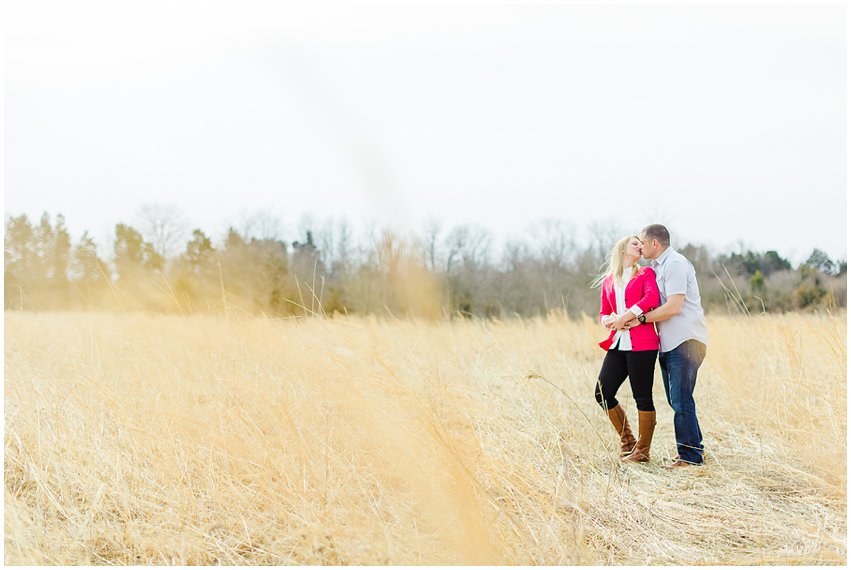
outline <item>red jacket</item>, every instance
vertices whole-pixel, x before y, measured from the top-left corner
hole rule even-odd
[[[627,284],[625,290],[625,304],[627,309],[636,304],[645,313],[659,306],[660,298],[655,273],[651,267],[639,268],[637,274]],[[633,351],[659,350],[659,338],[653,323],[645,323],[629,329],[631,343]],[[601,289],[601,301],[600,318],[617,312],[617,306],[612,274],[604,279]],[[599,344],[604,350],[608,350],[612,344],[615,331],[611,331],[609,337]]]

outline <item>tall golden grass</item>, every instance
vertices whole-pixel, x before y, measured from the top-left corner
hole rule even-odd
[[[18,564],[846,564],[846,331],[844,315],[710,317],[711,344],[695,391],[708,460],[704,467],[669,472],[661,464],[675,453],[672,418],[658,375],[654,391],[659,415],[652,464],[625,466],[618,461],[615,434],[592,396],[602,353],[595,343],[604,335],[591,319],[578,322],[556,315],[534,320],[502,322],[466,320],[436,322],[367,318],[289,320],[97,314],[30,314],[14,312],[5,314],[5,563]],[[626,384],[620,393],[635,424],[635,409]]]

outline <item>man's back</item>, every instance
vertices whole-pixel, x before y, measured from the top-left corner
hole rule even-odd
[[[657,322],[657,326],[660,337],[660,352],[669,352],[685,341],[693,339],[708,345],[708,333],[703,312],[695,270],[690,261],[678,252],[669,247],[652,263],[656,272],[661,304],[664,304],[669,296],[680,294],[685,295],[682,311],[666,320]]]

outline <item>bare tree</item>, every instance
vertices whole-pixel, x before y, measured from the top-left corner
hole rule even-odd
[[[429,270],[433,272],[437,271],[439,250],[439,239],[442,229],[442,224],[437,220],[433,218],[427,221],[424,227],[422,236],[418,237],[416,240],[422,250],[424,261]]]
[[[568,266],[571,258],[575,256],[576,251],[575,226],[565,221],[551,218],[545,219],[530,227],[530,234],[534,238],[540,258],[547,266],[559,268]]]
[[[452,270],[455,260],[459,258],[468,238],[466,228],[460,227],[455,227],[450,233],[444,241],[444,246],[446,251],[445,264],[445,273],[449,274]]]
[[[315,235],[318,222],[313,214],[309,212],[305,212],[300,217],[296,226],[297,235],[301,237],[305,236],[309,232]]]
[[[466,268],[473,270],[478,270],[482,268],[490,262],[493,239],[490,232],[477,226],[469,227],[467,243],[462,252],[462,259]]]
[[[283,239],[284,235],[284,227],[279,217],[273,213],[268,209],[259,209],[249,212],[244,211],[240,213],[237,227],[240,228],[240,233],[246,238],[256,238],[260,240],[268,240],[279,241]]]
[[[345,217],[336,218],[329,216],[320,223],[304,217],[299,222],[299,236],[305,236],[309,230],[312,233],[320,261],[333,274],[337,276],[348,271],[352,264],[352,229]]]
[[[187,236],[189,223],[178,207],[173,204],[149,203],[141,206],[137,213],[137,222],[141,232],[147,242],[152,244],[157,254],[166,259],[172,257],[180,252]]]
[[[381,269],[392,275],[398,272],[404,258],[408,253],[408,244],[394,232],[388,228],[384,228],[381,233],[379,238],[374,242],[378,265]]]
[[[590,237],[590,246],[592,253],[602,260],[612,249],[618,239],[627,235],[627,231],[621,228],[620,224],[610,221],[593,221],[588,226],[588,233]],[[638,232],[642,228],[636,228],[633,232]]]
[[[445,271],[448,274],[453,272],[456,262],[460,261],[466,269],[476,269],[489,262],[492,242],[492,235],[486,230],[476,226],[463,225],[454,228],[444,241],[444,247],[446,251],[446,258]]]

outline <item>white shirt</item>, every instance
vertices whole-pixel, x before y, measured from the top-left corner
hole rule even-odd
[[[619,283],[613,276],[613,284],[616,301],[616,311],[615,316],[622,314],[626,311],[625,298],[625,288],[631,279],[633,271],[631,267],[624,268],[622,279]],[[609,350],[616,349],[626,351],[632,351],[631,338],[628,330],[624,331],[617,331],[614,336]],[[643,312],[636,304],[629,310],[637,316],[641,315]]]
[[[690,261],[681,254],[668,247],[659,257],[651,262],[655,272],[660,295],[660,301],[663,305],[669,296],[677,294],[684,294],[685,298],[681,313],[677,314],[666,320],[656,322],[660,340],[660,352],[669,352],[688,340],[695,340],[708,344],[708,330],[706,325],[694,268]]]

